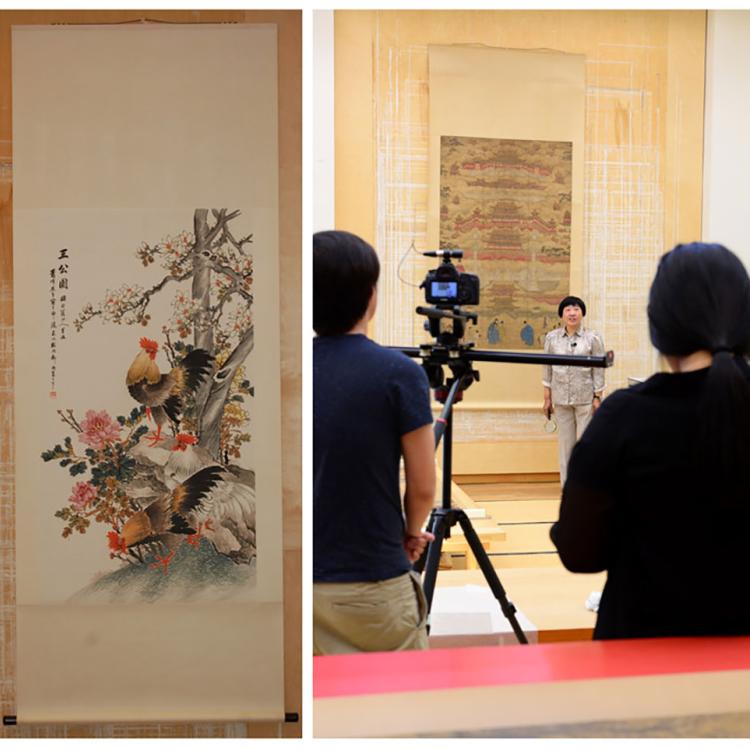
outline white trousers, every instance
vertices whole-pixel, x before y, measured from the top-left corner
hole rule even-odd
[[[581,437],[592,416],[592,403],[580,405],[567,405],[553,404],[558,428],[560,475],[561,488],[565,484],[567,473],[567,468],[570,455],[575,444]]]

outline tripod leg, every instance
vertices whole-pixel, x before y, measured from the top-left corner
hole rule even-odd
[[[465,537],[472,551],[493,594],[498,601],[505,617],[510,623],[519,643],[526,644],[528,641],[515,616],[516,608],[508,599],[506,593],[486,552],[467,515],[462,511],[456,511],[458,521],[463,529]]]
[[[427,557],[424,569],[423,589],[425,594],[428,609],[428,613],[431,612],[434,591],[438,570],[443,541],[446,531],[449,527],[446,516],[435,512],[434,519],[431,531],[434,535],[435,539],[429,543],[427,550]]]

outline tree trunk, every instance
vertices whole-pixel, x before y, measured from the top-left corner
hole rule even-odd
[[[195,316],[193,325],[194,335],[194,347],[206,350],[209,354],[214,355],[213,328],[206,323],[210,318],[210,293],[211,271],[209,260],[210,250],[207,239],[208,231],[208,209],[196,209],[194,215],[194,228],[195,242],[193,253],[192,299],[194,303],[198,303],[199,311]],[[199,388],[195,396],[195,405],[197,428],[200,434],[202,428],[202,415],[212,385],[209,378]]]
[[[254,347],[254,327],[251,326],[235,348],[221,369],[215,373],[210,382],[210,391],[202,415],[202,428],[200,438],[200,445],[210,452],[215,459],[219,460],[221,420],[232,381],[238,369],[244,362]]]

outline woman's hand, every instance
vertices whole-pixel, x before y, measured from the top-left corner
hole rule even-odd
[[[550,397],[545,397],[543,405],[543,410],[542,408],[543,413],[548,420],[551,418],[551,415],[554,411]]]

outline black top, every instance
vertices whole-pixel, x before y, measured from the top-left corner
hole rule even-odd
[[[399,487],[400,437],[432,422],[427,376],[421,367],[403,354],[380,346],[363,335],[319,336],[313,342],[313,577],[316,582],[343,582],[387,580],[407,572],[411,567],[403,547],[404,523]]]
[[[750,634],[750,599],[745,588],[750,572],[748,533],[750,529],[750,502],[731,502],[715,489],[716,477],[694,460],[693,436],[695,432],[697,403],[706,384],[708,369],[679,374],[658,374],[630,389],[616,391],[602,403],[571,455],[558,521],[550,532],[565,567],[574,572],[608,571],[593,638],[613,638],[694,635]]]

